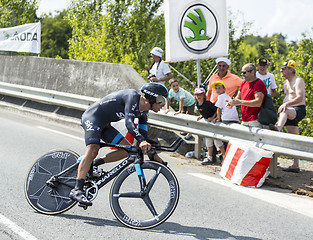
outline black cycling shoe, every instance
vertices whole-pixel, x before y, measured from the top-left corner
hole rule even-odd
[[[81,204],[88,206],[92,206],[92,202],[88,200],[85,196],[83,191],[79,189],[74,189],[76,188],[72,189],[69,195],[70,198],[75,201],[79,202]]]

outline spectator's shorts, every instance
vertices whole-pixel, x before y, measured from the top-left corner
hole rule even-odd
[[[218,148],[222,147],[223,146],[223,142],[219,140],[215,139],[214,140],[211,138],[205,138],[205,142],[207,147],[213,147],[213,143],[214,141],[214,145]]]
[[[194,104],[190,106],[183,106],[183,111],[181,112],[189,115],[193,115],[194,113],[195,104]]]
[[[296,116],[293,120],[289,120],[289,119],[286,121],[285,126],[298,126],[298,123],[304,118],[306,114],[306,110],[305,105],[301,105],[300,106],[296,106],[292,107],[294,108],[296,112]]]

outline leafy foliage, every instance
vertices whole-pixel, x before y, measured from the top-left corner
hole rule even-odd
[[[72,0],[72,4],[68,10],[68,14],[67,18],[73,30],[73,34],[70,43],[69,55],[71,59],[87,60],[92,61],[102,61],[118,63],[130,64],[139,72],[143,75],[145,75],[144,69],[148,69],[149,61],[149,51],[155,46],[159,46],[164,48],[164,22],[163,15],[158,14],[162,1],[150,0],[139,0],[129,1],[125,0],[107,1],[88,1]]]
[[[57,57],[59,58],[68,59],[68,39],[70,39],[72,35],[72,30],[68,23],[64,18],[66,14],[65,9],[61,12],[57,12],[59,13],[53,17],[51,13],[49,15],[45,14],[41,17],[41,26],[42,24],[41,31],[42,31],[41,38],[41,57],[48,57],[53,58]]]
[[[37,4],[37,0],[0,0],[0,28],[6,28],[24,24],[28,23],[37,22],[38,20],[36,14],[36,12],[38,8]]]

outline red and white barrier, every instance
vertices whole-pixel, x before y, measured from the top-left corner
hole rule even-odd
[[[239,142],[229,142],[224,158],[220,174],[223,178],[231,182],[242,186],[261,187],[269,173],[268,167],[273,156],[273,152],[267,151],[260,148],[255,147],[246,145]]]

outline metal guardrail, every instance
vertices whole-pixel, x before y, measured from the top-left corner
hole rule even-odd
[[[0,94],[11,96],[38,102],[65,107],[78,110],[84,110],[90,105],[100,99],[91,97],[74,94],[63,92],[32,87],[27,86],[8,83],[4,82],[0,82]]]
[[[290,134],[252,127],[246,127],[239,124],[228,124],[218,123],[214,124],[204,120],[196,121],[197,116],[185,115],[186,114],[174,115],[172,112],[167,114],[150,112],[148,124],[168,129],[189,132],[195,135],[199,136],[196,142],[196,156],[200,157],[202,142],[202,137],[208,137],[228,141],[234,140],[274,152],[274,159],[271,163],[270,170],[273,177],[277,177],[277,155],[284,155],[301,158],[306,160],[313,161],[313,138],[309,137]],[[61,106],[84,111],[89,105],[98,100],[98,98],[89,97],[50,90],[36,88],[8,83],[0,82],[0,94],[21,98],[53,105]]]
[[[196,116],[186,115],[178,115],[174,116],[173,114],[156,113],[150,112],[149,122],[151,125],[162,126],[169,129],[184,131],[203,137],[210,137],[225,141],[230,141],[232,140],[255,146],[279,154],[291,156],[313,161],[313,138],[311,137],[302,136],[279,132],[253,127],[248,127],[233,123],[231,124],[216,123],[214,124],[203,119],[196,121]]]

